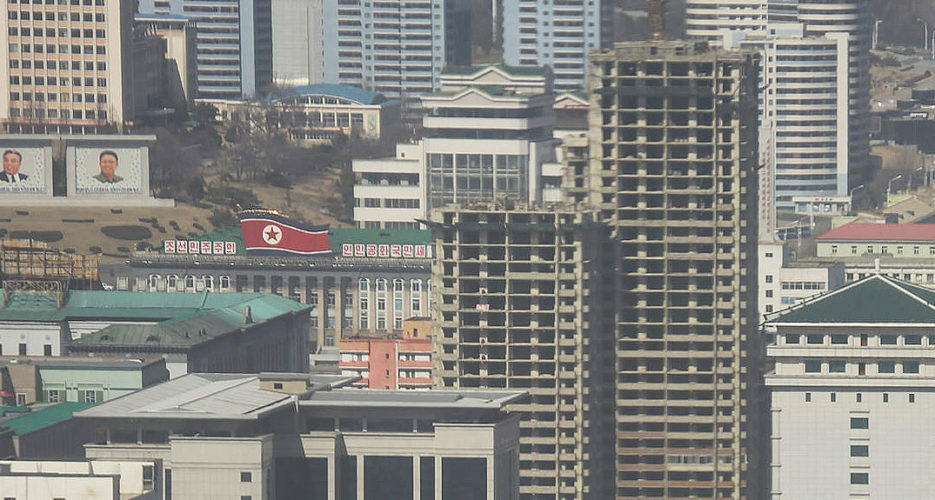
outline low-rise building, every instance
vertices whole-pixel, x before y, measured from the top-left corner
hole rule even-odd
[[[0,402],[21,406],[40,402],[47,403],[70,402],[100,402],[115,398],[168,379],[169,373],[166,367],[166,360],[160,357],[146,359],[126,358],[115,358],[29,357],[12,357],[0,360]]]
[[[254,121],[269,129],[283,131],[290,138],[306,145],[328,142],[338,135],[352,136],[356,135],[363,139],[378,140],[398,128],[400,117],[400,101],[387,99],[384,95],[348,85],[328,84],[319,83],[292,88],[272,95],[261,101],[203,99],[198,101],[214,105],[219,110],[219,118],[223,121]]]
[[[816,242],[817,246],[816,255],[820,258],[851,257],[859,256],[868,257],[893,257],[909,259],[932,259],[935,255],[935,224],[886,224],[853,222],[834,229],[817,237]]]
[[[930,498],[935,484],[929,477],[931,451],[935,438],[929,422],[935,403],[935,295],[931,289],[876,274],[777,314],[766,325],[776,336],[766,353],[775,366],[765,379],[770,392],[772,468],[771,499],[811,498]]]
[[[81,492],[80,498],[87,500],[119,500],[151,499],[156,486],[153,475],[155,464],[151,461],[136,462],[122,461],[71,461],[49,460],[45,461],[25,460],[2,460],[0,464],[0,488],[5,498],[68,498],[76,492]]]
[[[795,261],[789,248],[781,242],[760,242],[758,246],[758,280],[759,306],[761,318],[765,315],[782,310],[813,296],[839,288],[845,284],[845,267],[843,263],[824,260],[812,260]]]
[[[432,385],[432,340],[427,338],[415,339],[392,339],[359,338],[357,339],[343,339],[340,343],[341,360],[339,365],[342,375],[360,377],[355,386],[373,389],[429,389]]]
[[[419,230],[343,229],[333,228],[328,234],[334,256],[298,257],[262,257],[239,255],[169,254],[150,252],[135,253],[126,264],[102,269],[102,280],[113,284],[117,290],[184,292],[249,292],[277,294],[303,303],[311,307],[309,340],[315,352],[318,348],[336,346],[342,338],[402,335],[404,318],[427,315],[430,303],[430,266],[432,251],[430,231]],[[240,229],[226,237],[238,249],[244,248]]]
[[[153,293],[114,291],[69,291],[34,293],[22,291],[6,296],[0,315],[0,353],[16,353],[22,356],[51,356],[74,355],[149,357],[164,357],[171,376],[178,376],[189,371],[228,371],[251,372],[282,370],[289,371],[306,371],[308,366],[309,306],[271,294],[253,293]]]
[[[83,444],[95,439],[96,430],[90,422],[73,420],[73,413],[91,407],[94,403],[63,402],[48,406],[32,406],[29,411],[13,418],[3,421],[0,426],[8,428],[10,432],[0,434],[0,440],[11,440],[16,458],[44,458],[48,459],[59,458],[84,458]],[[4,443],[0,443],[0,449],[10,449]]]
[[[497,500],[518,498],[518,416],[504,411],[505,406],[527,398],[526,393],[513,391],[378,391],[344,388],[354,378],[301,374],[190,374],[78,413],[76,418],[103,429],[103,436],[84,447],[89,460],[156,461],[156,481],[175,498],[205,498],[209,495],[251,499],[346,498],[463,498]]]

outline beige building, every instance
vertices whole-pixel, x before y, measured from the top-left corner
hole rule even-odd
[[[138,14],[134,18],[137,26],[146,26],[152,33],[166,40],[166,90],[171,102],[177,103],[182,105],[193,100],[197,94],[198,88],[197,81],[196,30],[194,21],[182,16],[176,16],[168,14]]]
[[[7,132],[47,133],[93,133],[121,128],[134,119],[131,51],[134,2],[121,1],[65,2],[6,3],[5,12],[0,17],[0,33],[6,33],[6,40],[0,46],[0,60],[8,61],[0,66],[0,120]]]
[[[606,227],[593,221],[596,214],[562,206],[511,209],[500,206],[475,205],[463,208],[450,206],[434,211],[430,222],[435,236],[437,260],[433,263],[434,371],[435,386],[440,389],[499,388],[528,391],[532,397],[527,403],[510,405],[510,411],[521,412],[520,459],[520,492],[525,498],[606,499],[612,495],[613,461],[612,367],[613,341],[612,273],[603,272],[610,267]]]
[[[396,499],[462,498],[496,500],[518,500],[518,417],[504,410],[529,396],[520,391],[396,391],[343,388],[355,378],[301,374],[191,374],[79,412],[75,417],[103,430],[99,441],[85,445],[86,457],[96,461],[156,461],[157,498],[180,500],[212,498],[293,499],[391,498]]]
[[[69,498],[77,492],[81,491],[80,498],[87,500],[131,500],[155,499],[156,484],[153,477],[155,464],[151,462],[64,461],[51,460],[43,461],[21,460],[0,461],[0,490],[5,498]]]
[[[590,205],[612,229],[616,250],[616,490],[617,498],[676,497],[717,498],[761,498],[755,491],[758,447],[748,443],[754,411],[751,378],[758,374],[756,272],[757,162],[757,57],[754,53],[713,50],[703,43],[673,41],[624,43],[591,57],[589,160],[588,169],[568,174],[589,184]]]

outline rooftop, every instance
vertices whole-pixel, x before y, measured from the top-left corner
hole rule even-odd
[[[192,316],[217,309],[241,307],[267,296],[261,293],[216,293],[212,292],[188,293],[109,291],[88,291],[76,290],[70,291],[64,305],[60,308],[50,295],[26,292],[14,294],[0,310],[0,321],[59,321],[71,319],[96,319],[164,321],[169,319]],[[264,307],[291,307],[292,301],[276,296],[280,300],[268,298],[261,301]]]
[[[287,97],[302,96],[319,96],[334,97],[349,100],[362,105],[375,105],[388,102],[384,95],[356,87],[346,85],[322,83],[296,87],[285,90],[278,94],[268,99],[271,100],[280,100]]]
[[[152,358],[146,359],[111,357],[37,357],[15,356],[0,357],[0,367],[11,365],[30,365],[48,368],[84,368],[107,369],[119,369],[123,368],[142,369],[148,366],[165,363],[163,358]]]
[[[768,323],[776,325],[811,324],[935,324],[935,290],[877,274],[868,277],[831,292],[820,295],[776,314]]]
[[[80,350],[82,346],[138,346],[185,347],[200,344],[218,336],[242,329],[251,325],[261,324],[283,315],[310,309],[310,306],[273,294],[253,293],[221,293],[216,295],[238,295],[241,299],[213,308],[203,308],[180,314],[163,320],[156,324],[113,324],[93,333],[87,334],[73,342],[73,347]],[[186,294],[164,293],[158,295],[190,295]],[[153,293],[141,293],[138,295],[150,295]],[[248,308],[250,320],[247,320]]]
[[[935,242],[935,224],[889,224],[853,222],[839,227],[817,237],[816,240],[823,241],[906,241]]]
[[[25,435],[57,424],[71,419],[74,413],[93,406],[94,403],[65,402],[54,405],[35,409],[32,411],[21,416],[3,422],[3,425],[10,428],[18,436]]]
[[[254,420],[285,407],[295,406],[293,395],[260,389],[261,374],[219,374],[199,373],[186,375],[103,403],[78,413],[78,417],[98,418]],[[526,392],[505,391],[397,391],[342,388],[358,378],[349,376],[312,374],[307,376],[310,386],[309,392],[298,396],[301,406],[374,408],[397,406],[450,409],[501,409],[504,405],[526,399]]]
[[[510,76],[529,77],[544,77],[548,75],[550,71],[547,67],[522,67],[503,65],[498,65],[488,66],[451,66],[444,68],[443,75],[450,75],[475,76],[488,71],[497,71]]]

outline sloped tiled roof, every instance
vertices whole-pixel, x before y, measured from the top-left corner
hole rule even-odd
[[[853,222],[832,230],[816,238],[821,241],[902,241],[924,241],[935,242],[935,224],[888,224]]]
[[[880,324],[895,323],[924,324],[928,323],[935,324],[935,291],[910,283],[879,275],[873,275],[866,278],[779,313],[777,317],[768,322],[774,324],[816,324],[847,323]]]
[[[184,347],[200,344],[219,336],[247,327],[266,322],[283,315],[307,309],[311,307],[276,295],[255,293],[257,294],[235,294],[249,297],[237,303],[227,304],[214,308],[197,310],[181,316],[166,319],[155,325],[125,324],[113,324],[97,332],[87,334],[74,341],[73,348],[80,349],[84,346],[139,346]],[[246,311],[250,307],[251,324],[245,323]]]

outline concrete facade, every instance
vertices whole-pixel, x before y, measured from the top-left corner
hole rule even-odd
[[[106,438],[84,446],[88,457],[99,461],[152,460],[158,463],[156,475],[163,487],[161,495],[170,487],[172,499],[195,499],[219,494],[227,497],[248,496],[261,500],[312,498],[463,498],[497,500],[518,500],[518,418],[503,411],[503,407],[526,396],[516,391],[458,391],[402,392],[339,388],[351,379],[293,374],[300,387],[283,379],[267,382],[263,376],[204,374],[185,377],[79,413],[75,418],[105,428]],[[126,418],[130,414],[146,415],[135,419]],[[158,406],[164,411],[146,412]]]
[[[132,52],[133,2],[97,2],[92,6],[61,2],[44,6],[7,3],[0,21],[0,30],[6,38],[0,46],[0,59],[8,61],[0,70],[0,121],[8,133],[104,133],[115,130],[123,130],[124,125],[134,119]]]
[[[139,13],[170,15],[187,17],[196,23],[197,71],[198,96],[204,98],[252,98],[260,91],[264,91],[273,82],[272,25],[270,0],[220,0],[205,4],[196,0],[171,0],[165,1],[139,0]]]
[[[123,268],[110,278],[118,290],[188,292],[209,290],[219,292],[247,292],[252,291],[279,295],[310,305],[309,342],[313,351],[322,346],[335,346],[343,338],[395,333],[402,334],[404,318],[423,315],[430,310],[430,262],[424,258],[401,259],[351,258],[284,259],[255,257],[227,257],[138,254],[130,258],[129,268]]]
[[[821,298],[773,317],[766,326],[776,337],[766,353],[776,367],[765,376],[770,395],[772,468],[771,499],[878,498],[924,498],[933,494],[935,487],[924,472],[932,463],[929,452],[934,437],[926,423],[935,403],[935,388],[932,383],[935,366],[931,352],[935,342],[935,318],[929,289],[876,274]]]
[[[342,376],[355,376],[361,378],[353,384],[359,387],[394,390],[405,389],[431,389],[433,381],[432,342],[429,338],[413,339],[376,339],[359,338],[355,339],[343,339],[340,343],[341,359],[339,365]]]
[[[730,498],[755,497],[759,448],[750,444],[756,401],[748,395],[755,390],[758,361],[756,274],[757,162],[757,105],[758,58],[755,53],[715,50],[702,43],[676,42],[617,43],[613,50],[592,55],[590,77],[591,98],[588,179],[590,205],[612,229],[616,248],[616,410],[617,498],[671,497]]]
[[[838,289],[846,284],[846,268],[843,263],[826,261],[807,261],[797,262],[793,261],[791,253],[782,243],[761,242],[758,246],[759,259],[758,264],[758,301],[760,317],[780,311],[817,295]]]
[[[587,61],[589,52],[608,48],[613,40],[613,2],[605,0],[592,1],[576,0],[565,0],[551,3],[541,0],[502,0],[502,18],[503,54],[504,61],[507,65],[526,67],[550,67],[555,76],[555,89],[561,91],[577,91],[586,88],[589,68]]]
[[[300,86],[323,82],[322,0],[271,0],[271,7],[273,56],[273,80],[276,85],[285,87]]]
[[[435,235],[437,260],[433,263],[434,318],[434,378],[436,388],[519,388],[532,394],[528,404],[511,405],[511,411],[522,412],[520,447],[520,493],[527,498],[608,498],[612,491],[612,396],[607,382],[612,372],[612,275],[606,272],[607,229],[594,221],[592,212],[580,213],[569,207],[555,206],[512,209],[493,205],[474,205],[463,208],[447,207],[433,211],[431,224]]]

